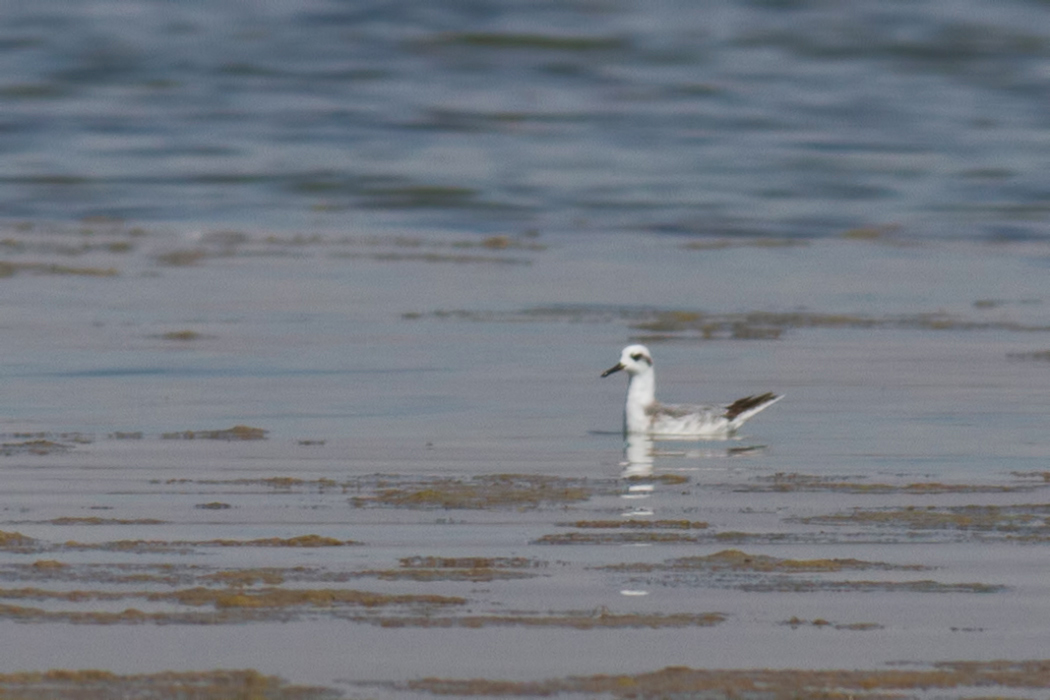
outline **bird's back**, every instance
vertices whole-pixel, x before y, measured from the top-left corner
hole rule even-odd
[[[665,404],[655,403],[646,410],[651,419],[650,432],[654,435],[677,436],[699,436],[725,434],[730,428],[730,421],[725,415],[725,407],[684,404]]]

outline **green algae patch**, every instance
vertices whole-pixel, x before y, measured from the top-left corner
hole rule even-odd
[[[723,670],[669,667],[651,673],[580,676],[534,681],[510,681],[490,679],[453,679],[429,678],[389,684],[394,689],[461,697],[546,697],[562,694],[634,699],[696,697],[724,700],[747,697],[751,700],[827,700],[838,698],[907,698],[928,697],[931,689],[957,691],[950,697],[973,697],[973,688],[980,688],[982,693],[1011,698],[1020,689],[1045,690],[1050,674],[1050,660],[1027,661],[946,662],[918,668],[892,668],[865,670],[742,669]]]
[[[0,674],[0,697],[22,700],[97,700],[101,698],[132,698],[144,700],[229,700],[332,700],[343,696],[333,688],[289,684],[276,676],[267,676],[252,670],[220,670],[200,672],[166,672],[151,674],[120,675],[104,670],[54,670],[49,671]]]
[[[193,440],[197,439],[208,440],[234,441],[253,440],[265,440],[268,430],[242,425],[237,425],[229,429],[219,430],[191,431],[193,430],[161,434],[163,439],[172,439]]]
[[[419,484],[377,489],[373,495],[351,498],[350,503],[356,507],[382,506],[402,508],[467,509],[510,508],[527,509],[576,503],[589,499],[595,493],[584,480],[545,476],[504,474],[480,476],[467,479],[438,479]]]

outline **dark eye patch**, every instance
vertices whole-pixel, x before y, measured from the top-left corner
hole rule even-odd
[[[651,362],[648,357],[641,353],[636,353],[631,355],[631,358],[636,361],[640,361],[644,360],[648,363],[652,363]]]

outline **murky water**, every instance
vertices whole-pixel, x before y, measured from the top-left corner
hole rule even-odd
[[[648,674],[673,665],[699,670],[864,670],[857,682],[781,675],[771,682],[807,689],[940,688],[938,697],[962,697],[970,686],[1046,688],[1047,669],[980,666],[983,661],[1048,659],[1045,627],[1050,388],[1045,140],[1049,37],[1044,3],[866,3],[863,10],[819,3],[231,3],[190,10],[170,3],[42,3],[7,8],[0,32],[0,335],[4,354],[0,412],[0,672],[98,668],[120,674],[247,669],[367,697],[520,693],[731,693],[741,678],[629,677],[605,687],[595,674]],[[658,396],[669,402],[720,402],[767,390],[787,394],[731,441],[622,444],[623,377],[598,378],[634,340],[654,349]],[[547,686],[405,684],[427,677],[541,683]],[[901,681],[895,661],[920,674]]]

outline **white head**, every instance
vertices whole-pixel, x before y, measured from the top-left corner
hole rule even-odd
[[[606,377],[616,372],[623,370],[633,377],[639,375],[651,372],[653,365],[651,354],[648,347],[638,344],[628,346],[623,349],[619,363],[602,373],[601,377]]]

